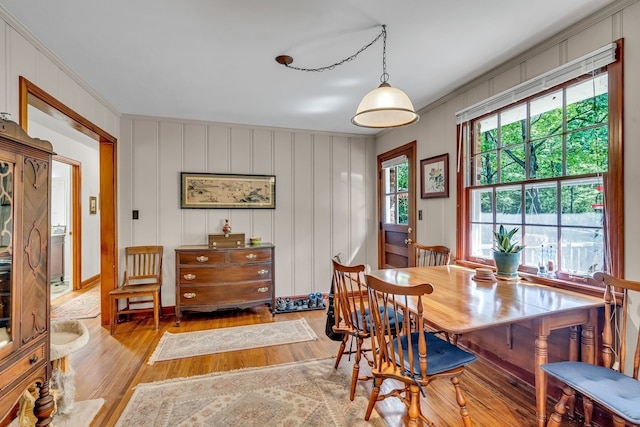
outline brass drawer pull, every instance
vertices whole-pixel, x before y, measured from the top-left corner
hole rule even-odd
[[[186,299],[192,299],[196,297],[196,293],[190,292],[186,293],[184,293],[183,296]]]
[[[40,358],[36,355],[33,355],[29,360],[30,363],[33,364],[37,363],[39,359]]]
[[[208,261],[210,259],[206,256],[203,255],[199,256],[196,259],[197,262],[204,263]]]
[[[247,255],[246,254],[246,259],[253,260],[251,259],[256,259],[257,257],[257,255],[252,253]]]
[[[190,274],[186,274],[182,277],[186,280],[191,281],[195,279],[196,277],[196,275],[194,274],[188,273]]]
[[[269,291],[269,287],[262,287],[257,289],[257,291],[260,293],[264,293]]]
[[[260,275],[265,275],[269,273],[269,270],[265,269],[262,269],[257,272]]]

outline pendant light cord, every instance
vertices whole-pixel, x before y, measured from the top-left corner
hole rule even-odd
[[[290,63],[282,62],[285,67],[295,70],[309,72],[322,72],[326,70],[332,70],[336,67],[353,60],[362,52],[374,44],[383,36],[383,73],[381,80],[385,83],[388,79],[388,75],[386,72],[386,25],[382,25],[382,31],[369,43],[361,48],[354,54],[340,61],[330,65],[316,68],[303,68],[290,65]]]

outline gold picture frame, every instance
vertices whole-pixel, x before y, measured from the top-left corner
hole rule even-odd
[[[197,208],[214,209],[218,208],[231,209],[275,209],[275,175],[249,175],[181,172],[181,208]]]

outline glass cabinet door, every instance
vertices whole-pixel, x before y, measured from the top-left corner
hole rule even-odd
[[[12,340],[12,297],[11,293],[12,289],[12,266],[13,220],[14,216],[13,209],[13,184],[14,166],[12,163],[0,160],[0,348],[7,346]]]

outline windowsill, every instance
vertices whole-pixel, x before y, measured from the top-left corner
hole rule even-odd
[[[524,280],[553,287],[572,291],[591,296],[602,297],[603,293],[603,287],[596,284],[589,283],[589,279],[585,277],[576,277],[570,280],[554,278],[541,277],[536,274],[531,272],[532,268],[524,266],[520,266],[518,273],[520,277]],[[454,264],[473,269],[478,268],[492,268],[495,272],[495,266],[491,263],[486,263],[457,259]]]

